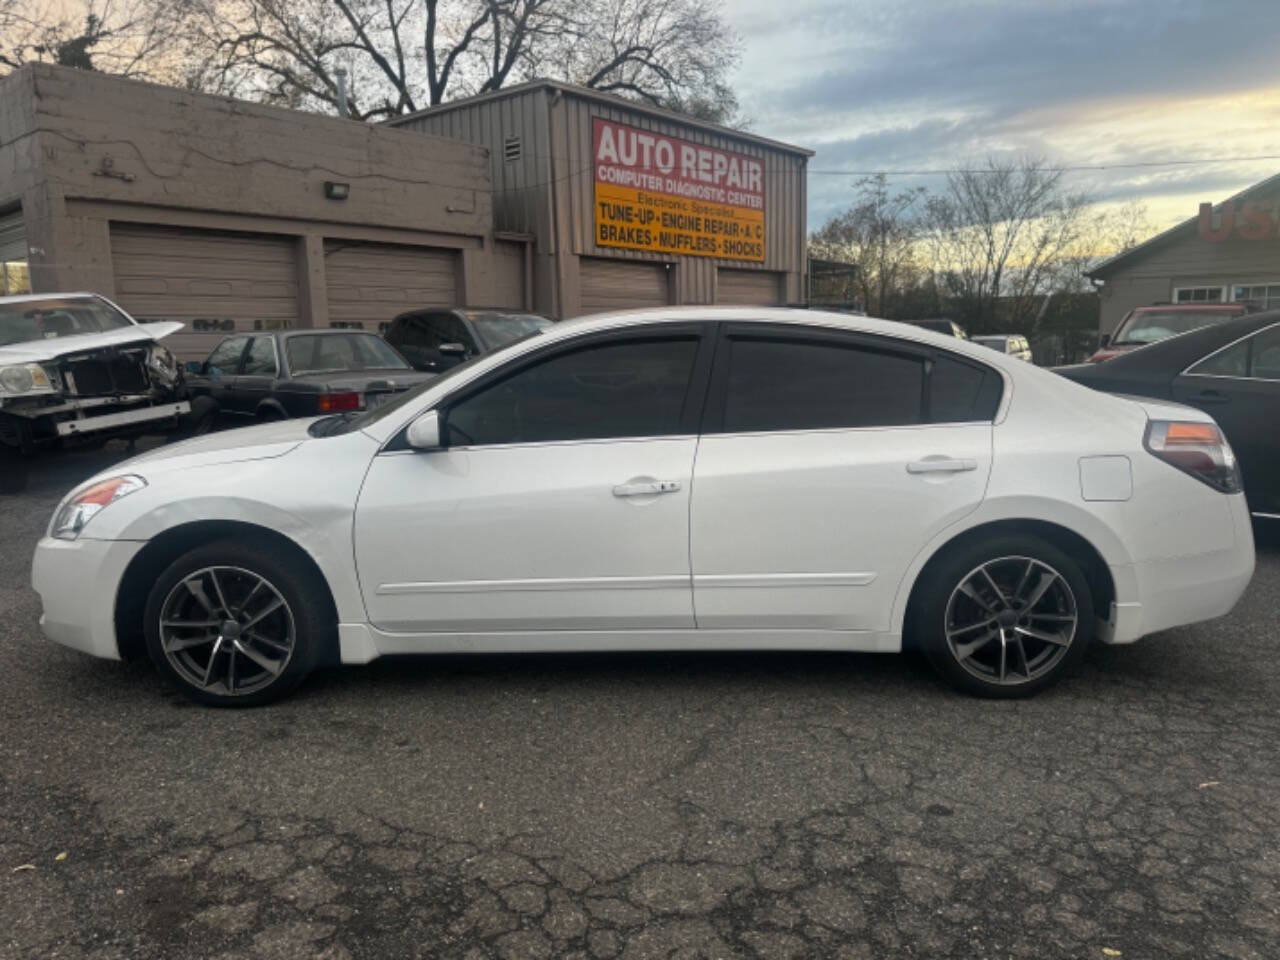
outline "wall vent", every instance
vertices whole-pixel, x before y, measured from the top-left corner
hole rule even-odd
[[[520,159],[522,154],[522,145],[520,136],[515,135],[505,137],[503,146],[504,160],[509,163],[514,162]]]

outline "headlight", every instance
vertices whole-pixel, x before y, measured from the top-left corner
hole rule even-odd
[[[148,485],[142,477],[135,475],[124,475],[111,478],[92,485],[74,495],[61,505],[55,516],[51,530],[52,537],[67,540],[75,540],[91,519],[113,502],[141,489]]]
[[[179,369],[175,357],[167,348],[161,345],[157,345],[151,349],[148,359],[148,366],[164,386],[172,386],[179,378]]]
[[[36,392],[50,392],[53,388],[49,377],[41,365],[33,363],[0,368],[0,390],[14,394],[24,394]]]

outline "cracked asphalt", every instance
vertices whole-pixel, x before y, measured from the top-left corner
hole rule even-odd
[[[1130,648],[1095,650],[1067,682],[1029,702],[989,703],[952,694],[913,658],[803,654],[481,657],[387,661],[318,675],[284,705],[246,712],[202,710],[163,687],[151,667],[95,661],[40,639],[37,598],[28,586],[31,549],[63,491],[124,452],[114,447],[41,465],[27,494],[0,499],[0,956],[18,958],[679,958],[1273,958],[1280,954],[1280,669],[1275,653],[1280,587],[1280,536],[1261,546],[1256,580],[1229,618],[1161,634]]]

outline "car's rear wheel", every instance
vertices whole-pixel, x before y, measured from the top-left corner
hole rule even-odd
[[[217,706],[242,707],[262,705],[285,696],[300,684],[332,641],[335,626],[323,613],[330,607],[320,584],[271,544],[225,540],[196,548],[174,561],[158,579],[150,593],[145,611],[145,631],[148,653],[159,670],[185,694],[200,703]]]
[[[1054,545],[1033,536],[1010,536],[984,542],[975,542],[949,552],[925,571],[926,580],[914,601],[910,621],[918,643],[936,670],[955,687],[976,695],[1000,698],[1026,697],[1060,680],[1083,656],[1094,627],[1093,603],[1087,579],[1077,562]]]

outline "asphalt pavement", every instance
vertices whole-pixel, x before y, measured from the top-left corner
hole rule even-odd
[[[1280,547],[1264,544],[1250,592],[1228,618],[1158,635],[1129,648],[1095,648],[1077,674],[1030,702],[995,703],[953,694],[911,657],[799,654],[458,657],[387,661],[318,674],[284,704],[254,711],[203,710],[163,686],[150,665],[100,662],[43,641],[29,575],[31,551],[62,493],[124,452],[116,446],[39,465],[27,493],[0,498],[0,957],[27,958],[655,958],[1275,958],[1280,952],[1280,660],[1276,657]]]

